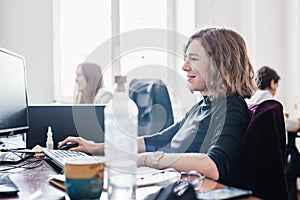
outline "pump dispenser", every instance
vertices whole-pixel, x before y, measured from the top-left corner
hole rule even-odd
[[[53,135],[52,131],[51,126],[48,126],[47,138],[46,145],[47,149],[53,149]]]

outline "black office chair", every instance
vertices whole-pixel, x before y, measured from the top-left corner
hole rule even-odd
[[[252,110],[252,115],[247,129],[243,138],[243,143],[241,147],[238,160],[233,165],[229,173],[223,183],[228,185],[253,190],[253,195],[268,200],[288,200],[289,197],[285,173],[286,165],[286,147],[285,128],[282,105],[278,101],[272,100],[268,100],[256,105],[252,105],[248,107]]]
[[[166,85],[159,79],[133,79],[129,85],[129,96],[136,104],[138,108],[138,135],[141,136],[146,135],[150,135],[158,132],[168,127],[174,123],[174,119],[173,114],[171,103],[168,91]]]

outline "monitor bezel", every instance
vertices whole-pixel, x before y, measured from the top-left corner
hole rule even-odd
[[[24,83],[25,92],[26,110],[27,122],[27,126],[25,126],[9,128],[0,129],[0,136],[11,135],[23,133],[27,133],[29,130],[29,122],[28,105],[28,100],[27,87],[27,83],[26,66],[25,57],[23,56],[8,50],[4,48],[0,47],[0,53],[4,53],[18,58],[22,60],[23,64]]]

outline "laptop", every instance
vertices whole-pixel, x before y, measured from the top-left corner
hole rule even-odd
[[[28,109],[29,117],[29,132],[26,136],[26,147],[30,149],[37,145],[44,147],[46,146],[47,134],[48,126],[51,126],[53,134],[54,145],[54,149],[56,149],[59,142],[63,140],[69,136],[79,136],[84,138],[90,140],[97,142],[104,142],[104,111],[105,105],[88,105],[82,104],[78,105],[67,105],[52,104],[48,105],[29,105]]]

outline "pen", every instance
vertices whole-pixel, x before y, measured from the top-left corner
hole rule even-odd
[[[161,170],[161,171],[150,174],[144,176],[139,178],[140,179],[144,179],[148,177],[151,177],[156,175],[165,173],[165,170]]]
[[[137,179],[143,180],[143,179],[158,175],[159,174],[163,174],[167,172],[175,172],[180,174],[180,172],[176,170],[170,168],[168,169],[160,170],[151,174],[146,174],[146,175],[139,178]]]
[[[25,150],[25,148],[15,148],[13,149],[9,149],[12,150]]]

